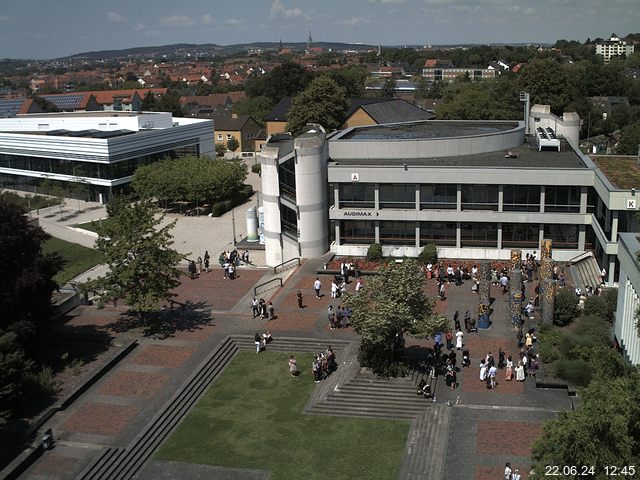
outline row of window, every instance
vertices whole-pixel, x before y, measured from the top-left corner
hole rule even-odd
[[[145,155],[109,164],[60,159],[53,158],[0,154],[0,167],[33,171],[44,173],[61,174],[82,177],[112,180],[131,176],[137,167],[149,164],[164,158],[176,158],[180,156],[199,155],[199,145],[191,145],[153,154]]]
[[[416,209],[416,188],[419,188],[419,209],[457,209],[457,185],[453,184],[422,185],[408,184],[379,184],[379,209]],[[521,211],[540,212],[541,186],[503,185],[503,211]],[[499,207],[499,185],[461,185],[461,205],[463,210],[490,210],[497,211]],[[548,212],[557,212],[580,213],[580,186],[546,186],[544,210]],[[339,184],[339,208],[375,208],[375,184]]]
[[[453,222],[421,222],[379,221],[379,232],[380,242],[385,245],[392,245],[415,246],[416,230],[418,229],[420,247],[430,243],[435,243],[439,246],[456,246],[456,236],[457,224]],[[524,224],[502,223],[502,248],[538,248],[539,244],[540,224]],[[461,247],[489,247],[498,248],[498,223],[460,223]],[[340,222],[340,244],[371,244],[375,242],[375,221],[354,221],[346,220]],[[574,250],[578,248],[578,225],[561,225],[549,224],[544,226],[544,237],[553,238],[554,248]]]

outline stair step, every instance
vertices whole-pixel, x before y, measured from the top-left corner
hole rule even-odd
[[[360,407],[347,407],[336,409],[329,405],[318,405],[308,412],[308,413],[335,416],[344,416],[348,417],[353,416],[360,416],[386,418],[394,419],[399,418],[411,419],[421,412],[419,411],[391,411],[388,409],[384,409]]]
[[[409,402],[403,402],[401,403],[392,399],[355,399],[352,397],[346,396],[342,397],[330,395],[322,404],[325,405],[332,405],[336,407],[341,406],[357,406],[381,408],[387,408],[391,410],[412,409],[419,410],[423,410],[426,404],[428,404],[428,399],[421,399],[425,402],[417,402],[413,403]]]

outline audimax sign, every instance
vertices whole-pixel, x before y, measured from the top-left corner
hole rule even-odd
[[[379,216],[379,212],[367,211],[345,211],[344,213],[343,211],[343,216],[348,217],[375,217]]]

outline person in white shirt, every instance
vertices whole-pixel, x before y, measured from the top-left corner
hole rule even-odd
[[[318,277],[314,282],[314,288],[317,300],[318,299],[320,299],[320,295],[321,283]]]
[[[458,350],[462,350],[463,344],[463,332],[459,329],[458,329],[455,335],[456,339],[456,349]]]
[[[475,279],[477,278],[478,270],[477,266],[475,265],[473,265],[471,271],[471,275],[473,279]]]
[[[338,286],[336,282],[332,280],[331,285],[331,298],[337,298],[338,290]]]
[[[356,292],[358,292],[362,289],[363,285],[362,279],[359,277],[356,282],[355,289]]]

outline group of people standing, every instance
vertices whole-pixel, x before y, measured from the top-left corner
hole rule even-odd
[[[272,320],[276,318],[275,313],[275,308],[271,301],[267,302],[261,297],[258,301],[257,297],[253,297],[251,304],[253,319],[259,316],[264,319],[268,319]]]
[[[329,323],[330,329],[342,328],[346,328],[349,324],[352,311],[348,308],[342,305],[338,305],[337,309],[334,309],[333,305],[329,305],[327,311],[327,315]]]
[[[331,346],[328,346],[324,352],[319,352],[315,357],[312,363],[312,371],[315,383],[318,383],[322,380],[326,379],[331,373],[337,369],[337,364],[334,353]]]

